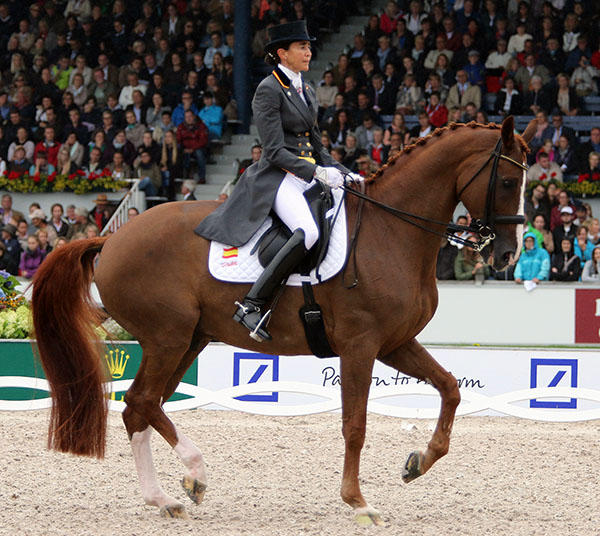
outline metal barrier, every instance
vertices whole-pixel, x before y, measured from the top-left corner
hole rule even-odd
[[[121,226],[128,221],[128,210],[133,207],[137,209],[140,212],[145,209],[145,195],[139,188],[140,179],[123,179],[132,185],[130,189],[124,197],[119,205],[101,232],[101,237],[109,233],[114,233]]]

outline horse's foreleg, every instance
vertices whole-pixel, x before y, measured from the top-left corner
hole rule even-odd
[[[407,483],[424,474],[436,461],[447,453],[449,449],[450,438],[456,409],[460,401],[460,394],[456,379],[440,365],[423,346],[414,339],[385,356],[378,358],[385,364],[403,373],[427,382],[431,384],[439,391],[441,398],[441,407],[436,428],[425,452],[414,452],[410,454],[405,465],[402,478]]]
[[[362,361],[358,362],[349,356],[345,358],[341,356],[341,376],[343,435],[345,442],[345,454],[341,495],[342,499],[354,509],[356,521],[362,525],[384,525],[381,517],[377,511],[367,503],[361,492],[358,478],[359,474],[360,456],[364,443],[366,428],[367,402],[372,376],[372,369],[374,360]]]

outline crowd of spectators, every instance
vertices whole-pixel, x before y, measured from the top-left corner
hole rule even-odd
[[[416,0],[390,1],[382,12],[370,14],[364,29],[339,56],[337,63],[325,71],[317,89],[324,144],[333,149],[333,155],[357,173],[366,174],[384,164],[388,156],[407,144],[452,121],[488,122],[488,111],[495,115],[532,115],[541,118],[538,132],[532,143],[531,164],[537,164],[531,173],[546,179],[577,175],[582,181],[600,171],[598,165],[589,169],[589,154],[600,150],[599,139],[589,143],[563,124],[563,117],[586,114],[584,97],[598,95],[600,60],[599,41],[600,13],[592,1],[554,0],[458,0],[442,2]],[[405,122],[405,115],[418,115],[418,124],[409,129]],[[361,166],[360,158],[369,160]],[[485,103],[492,103],[486,111]]]
[[[46,0],[18,2],[3,0],[0,5],[0,173],[69,174],[82,171],[88,174],[107,169],[116,177],[136,177],[142,179],[140,187],[148,196],[163,195],[170,199],[176,197],[175,179],[192,178],[197,183],[204,183],[209,144],[221,138],[225,124],[237,117],[237,106],[233,98],[234,0],[149,0],[141,2],[126,2],[122,0]],[[266,67],[262,60],[267,27],[282,22],[307,18],[311,34],[319,36],[321,30],[334,31],[355,4],[351,1],[331,0],[319,2],[253,0],[250,22],[254,78],[264,76]]]
[[[82,170],[86,173],[96,173],[106,168],[116,177],[141,177],[140,187],[149,195],[162,194],[173,200],[175,193],[175,178],[190,178],[204,183],[207,149],[211,140],[220,138],[228,118],[235,118],[236,108],[233,99],[233,0],[198,0],[167,2],[158,0],[142,2],[71,0],[49,0],[34,2],[0,2],[0,173],[69,174]]]
[[[12,196],[6,193],[1,196],[0,211],[0,270],[4,270],[13,275],[19,275],[31,279],[45,258],[54,249],[60,247],[72,240],[97,237],[107,221],[109,203],[106,194],[98,194],[93,208],[89,210],[84,207],[67,206],[66,211],[60,203],[55,203],[51,206],[50,214],[46,215],[37,202],[31,202],[27,216],[14,208]],[[137,216],[137,209],[130,209],[129,218]]]

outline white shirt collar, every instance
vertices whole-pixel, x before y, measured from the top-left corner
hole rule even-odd
[[[290,69],[286,67],[280,63],[279,67],[283,72],[290,80],[294,86],[295,88],[302,87],[302,79],[300,73],[296,73]]]

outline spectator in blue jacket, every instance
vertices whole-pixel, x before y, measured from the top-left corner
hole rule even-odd
[[[183,91],[181,98],[181,102],[174,110],[172,114],[171,121],[175,127],[179,126],[184,121],[185,113],[190,108],[197,117],[198,115],[198,110],[196,106],[193,101],[193,94],[188,91]]]
[[[200,111],[198,115],[208,128],[209,134],[209,140],[216,139],[220,139],[222,135],[224,115],[221,107],[215,104],[212,92],[206,91],[203,96],[204,107]]]
[[[483,93],[485,90],[485,65],[480,60],[480,52],[476,50],[470,50],[468,53],[468,64],[462,67],[463,70],[467,72],[469,82],[474,86],[478,86]]]
[[[594,247],[593,242],[589,240],[587,227],[580,225],[577,230],[576,237],[573,242],[574,250],[574,254],[578,256],[581,262],[581,268],[583,268],[586,262],[592,259],[592,254]]]
[[[515,280],[518,284],[525,280],[530,280],[536,283],[543,281],[548,280],[550,267],[550,257],[547,251],[539,247],[534,234],[529,232],[524,235],[524,247],[522,251],[515,270]]]

